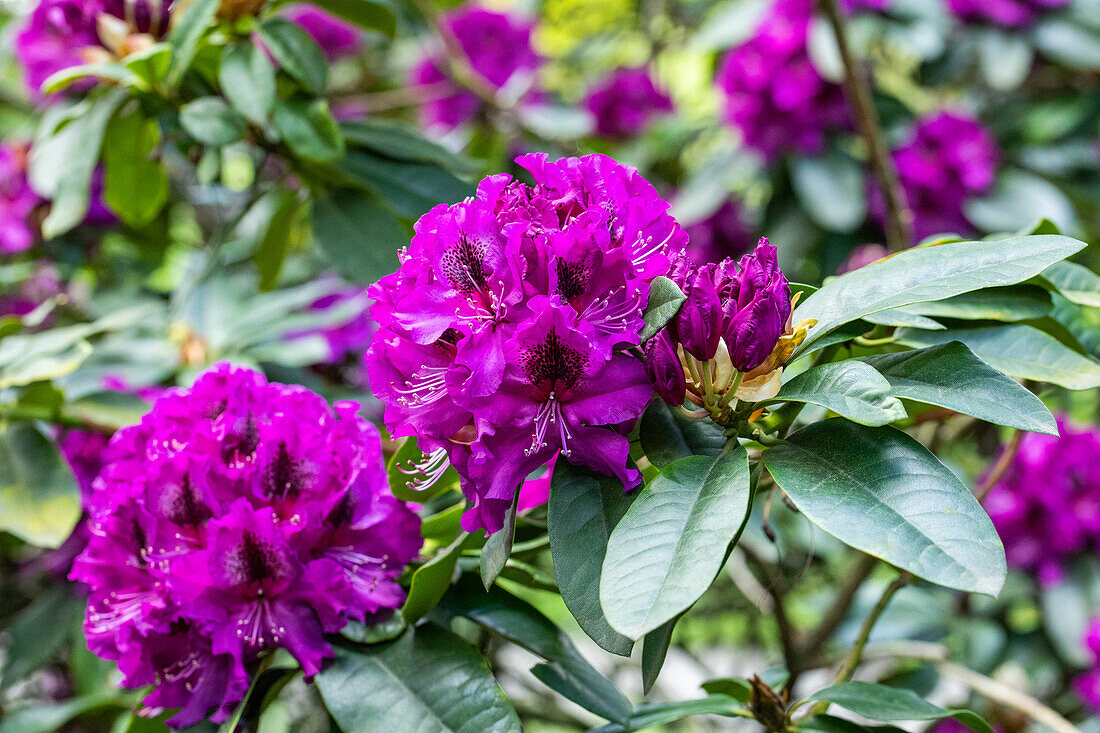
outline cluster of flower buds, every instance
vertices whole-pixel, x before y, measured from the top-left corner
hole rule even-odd
[[[793,305],[787,280],[779,268],[776,248],[763,237],[753,252],[742,257],[738,265],[729,259],[695,268],[680,254],[675,255],[669,276],[687,296],[676,316],[645,347],[645,364],[658,394],[671,405],[682,406],[686,399],[703,410],[697,416],[709,416],[721,424],[729,424],[737,400],[756,401],[774,396],[779,387],[782,367],[814,323],[806,322],[793,329],[790,322]]]

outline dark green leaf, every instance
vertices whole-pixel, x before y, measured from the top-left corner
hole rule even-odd
[[[947,710],[927,702],[910,690],[857,681],[838,684],[812,694],[811,700],[830,702],[870,719],[887,722],[939,720],[950,717],[981,733],[993,733],[992,727],[978,715],[968,710]]]
[[[288,101],[276,100],[274,108],[274,124],[280,135],[296,156],[315,162],[322,163],[331,162],[339,159],[344,155],[345,147],[343,136],[329,110],[327,102],[323,99],[297,99]]]
[[[344,733],[374,733],[378,731],[432,731],[436,733],[518,733],[521,729],[518,717],[491,676],[485,660],[465,642],[453,634],[431,623],[415,628],[409,628],[398,640],[351,651],[336,646],[334,663],[316,676],[316,683],[328,710]]]
[[[582,629],[601,647],[611,653],[628,656],[633,645],[631,641],[612,629],[605,618],[599,600],[600,576],[609,536],[639,492],[625,493],[620,479],[606,476],[561,460],[555,467],[548,502],[548,527],[551,551],[558,584],[564,602]]]
[[[990,366],[1014,377],[1052,383],[1073,390],[1091,389],[1100,385],[1100,364],[1076,353],[1048,334],[1026,325],[1007,325],[932,332],[901,328],[896,335],[900,343],[917,348],[957,341],[962,342]]]
[[[484,586],[487,590],[492,585],[504,567],[510,555],[515,536],[515,527],[519,493],[517,489],[511,505],[505,514],[502,528],[490,535],[487,539],[480,555],[480,572]]]
[[[213,20],[221,0],[194,0],[183,11],[172,27],[168,40],[172,52],[170,62],[169,78],[174,83],[178,81],[194,60],[201,38]]]
[[[410,237],[403,225],[388,208],[368,194],[359,191],[338,189],[316,196],[313,207],[313,231],[317,241],[336,267],[352,280],[363,282],[373,282],[398,269],[397,250],[408,244]]]
[[[686,296],[673,281],[663,276],[658,276],[651,283],[648,303],[643,317],[645,324],[640,335],[640,340],[644,342],[656,335],[678,312],[682,303],[686,300]]]
[[[152,156],[162,138],[156,121],[147,119],[138,111],[116,118],[107,129],[103,150],[104,176],[103,198],[108,205],[126,224],[140,228],[153,220],[167,202],[169,191],[168,178],[160,164]]]
[[[667,622],[643,637],[642,657],[641,661],[643,685],[643,693],[648,694],[656,681],[663,666],[671,642],[674,629],[679,616]]]
[[[274,105],[276,93],[275,69],[262,49],[251,41],[240,41],[224,48],[219,69],[219,81],[224,95],[235,110],[254,123],[261,125],[266,121]]]
[[[5,708],[5,716],[0,721],[0,733],[53,733],[64,728],[66,723],[78,716],[97,710],[106,709],[120,710],[126,707],[120,700],[105,694],[98,694],[72,698],[62,702],[45,704],[33,703]]]
[[[812,424],[789,437],[788,442],[765,451],[762,459],[775,480],[809,521],[845,543],[932,582],[961,590],[996,595],[1004,583],[1006,568],[1004,549],[991,522],[966,485],[930,452],[910,436],[890,427],[868,428],[837,418]]]
[[[600,601],[611,627],[630,638],[639,639],[689,608],[710,586],[725,560],[726,552],[739,535],[747,518],[752,497],[746,450],[734,438],[719,457],[689,456],[666,466],[641,492],[609,537],[600,583]]]
[[[641,731],[675,722],[682,719],[698,715],[718,715],[728,717],[752,717],[750,713],[735,700],[725,695],[711,695],[707,697],[695,700],[640,705],[636,707],[628,725],[613,723],[590,730],[589,733],[627,733],[631,731]]]
[[[328,74],[328,63],[322,50],[314,40],[301,26],[287,19],[276,16],[267,18],[258,26],[258,32],[264,44],[283,70],[302,83],[308,91],[318,95],[322,94],[327,86]]]
[[[421,618],[434,608],[450,586],[462,548],[473,543],[473,536],[463,531],[449,546],[438,551],[434,557],[416,570],[413,574],[408,594],[401,614],[407,623],[413,623]]]
[[[1082,248],[1085,244],[1069,238],[1051,235],[1040,235],[979,242],[958,242],[915,248],[828,281],[797,308],[793,316],[794,323],[810,317],[818,321],[797,353],[805,353],[819,339],[839,326],[871,314],[920,302],[939,300],[986,287],[1010,285],[1026,280]]]
[[[292,225],[302,207],[293,191],[279,190],[267,195],[271,197],[271,217],[257,245],[253,258],[260,276],[259,286],[261,290],[270,290],[276,286],[290,244]]]
[[[73,474],[52,441],[43,435],[32,422],[10,423],[0,435],[0,530],[9,532],[33,545],[52,548],[60,546],[73,530],[81,514],[80,494]]]
[[[660,399],[655,399],[650,404],[643,415],[640,425],[640,437],[641,445],[649,462],[660,469],[678,459],[693,455],[702,455],[717,457],[722,451],[726,443],[723,429],[711,420],[693,419],[683,414]]]
[[[350,621],[340,632],[342,636],[353,641],[366,644],[373,644],[394,639],[405,631],[408,625],[401,613],[394,613],[382,621],[372,620],[372,624],[362,623],[355,621]]]
[[[410,219],[417,218],[438,204],[460,201],[474,193],[475,189],[446,170],[434,164],[402,162],[376,156],[361,149],[349,150],[345,158],[336,168],[348,181],[378,194],[398,213]]]
[[[417,129],[401,121],[382,118],[368,118],[368,119],[341,122],[340,127],[349,143],[369,150],[374,153],[393,160],[424,163],[436,163],[451,168],[460,168],[468,166],[467,162],[441,146],[424,138]]]
[[[215,147],[221,147],[240,140],[245,133],[246,123],[243,117],[235,111],[220,97],[209,96],[197,99],[185,105],[180,109],[179,118],[181,126],[194,139],[203,144]]]
[[[791,175],[793,187],[801,205],[813,221],[827,230],[848,233],[855,231],[866,218],[865,174],[860,163],[849,156],[835,151],[830,151],[815,157],[798,156],[791,159]]]
[[[7,632],[10,637],[0,669],[0,692],[6,689],[14,683],[24,680],[48,661],[63,645],[71,630],[78,625],[84,614],[85,599],[77,596],[67,586],[57,585],[48,589],[40,595],[28,606],[19,612],[8,625]]]
[[[903,406],[891,393],[891,384],[872,367],[857,361],[850,360],[819,365],[798,375],[782,386],[774,401],[789,401],[816,404],[860,424],[875,426],[885,425],[905,418],[908,414]]]
[[[962,294],[943,300],[915,304],[898,310],[902,312],[927,316],[973,320],[990,320],[1013,322],[1043,317],[1051,311],[1051,296],[1041,288],[1029,285],[1019,285],[1000,288],[990,288]],[[921,326],[917,324],[899,324]]]
[[[1073,302],[1085,306],[1100,307],[1100,276],[1083,266],[1069,262],[1059,262],[1049,267],[1043,271],[1042,276],[1056,287],[1063,296]]]
[[[740,678],[717,678],[719,679],[709,680],[701,685],[702,689],[707,692],[713,694],[720,694],[729,696],[742,703],[747,703],[751,700],[752,690],[752,686],[747,680]]]
[[[394,36],[396,29],[396,19],[394,11],[388,2],[380,2],[376,0],[315,0],[314,4],[328,12],[363,28],[380,32],[390,37]]]
[[[1095,359],[1100,359],[1100,308],[1081,306],[1056,293],[1052,295],[1054,307],[1050,315],[1051,320],[1064,327],[1081,348],[1083,352]],[[1035,324],[1047,331],[1045,322],[1039,322]]]
[[[890,393],[898,397],[948,408],[993,423],[1046,434],[1057,434],[1057,427],[1053,417],[1042,401],[1014,380],[987,365],[962,343],[951,342],[918,350],[864,357],[861,359],[877,370],[890,382]]]

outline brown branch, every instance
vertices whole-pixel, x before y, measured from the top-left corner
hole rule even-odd
[[[1010,467],[1019,451],[1024,433],[1017,429],[990,470],[975,489],[974,493],[979,502],[983,501],[991,490],[1001,479]]]
[[[912,212],[907,207],[892,156],[885,139],[873,100],[870,83],[854,58],[848,36],[844,18],[836,0],[821,0],[821,6],[832,27],[845,70],[845,80],[844,85],[861,133],[867,145],[872,169],[882,190],[887,208],[886,245],[891,252],[897,252],[913,245],[912,222]]]
[[[878,565],[880,559],[862,552],[852,570],[819,623],[808,636],[803,646],[803,656],[808,660],[817,656],[823,646],[844,621],[859,590]]]
[[[797,664],[798,644],[796,637],[796,631],[790,621],[785,608],[785,597],[780,580],[770,564],[765,561],[757,552],[742,541],[738,545],[748,563],[755,568],[757,576],[773,602],[773,614],[779,630],[781,646],[783,650],[784,662],[788,669],[792,669]]]

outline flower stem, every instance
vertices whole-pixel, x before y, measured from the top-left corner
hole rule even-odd
[[[907,207],[891,154],[882,131],[881,125],[874,105],[870,83],[858,66],[853,56],[844,19],[837,0],[821,0],[821,6],[833,29],[845,71],[845,87],[861,133],[868,147],[871,166],[883,192],[887,210],[886,245],[892,253],[913,246],[912,213]]]

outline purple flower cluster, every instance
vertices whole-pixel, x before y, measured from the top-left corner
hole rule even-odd
[[[595,117],[597,134],[611,138],[628,138],[642,133],[653,117],[673,111],[672,99],[658,88],[647,70],[643,68],[625,68],[617,70],[597,84],[584,100],[584,105]]]
[[[963,214],[963,206],[968,199],[988,192],[993,185],[1000,155],[996,140],[979,122],[965,113],[941,112],[918,122],[904,144],[892,152],[900,180],[910,209],[914,217],[914,233],[918,239],[945,232],[965,234],[973,230]],[[885,215],[885,203],[880,191],[873,187],[870,192],[872,209],[881,221]]]
[[[686,256],[676,256],[669,275],[687,296],[678,313],[661,332],[646,344],[645,364],[658,394],[671,405],[680,406],[689,394],[693,402],[709,410],[719,420],[740,385],[743,375],[761,366],[774,351],[789,322],[792,306],[789,284],[779,268],[776,248],[762,237],[754,251],[743,256],[738,264],[729,259],[699,267],[692,266]]]
[[[728,200],[706,219],[685,226],[689,239],[689,251],[695,263],[701,265],[719,261],[726,258],[739,256],[751,250],[755,242],[749,227],[745,222],[742,210],[737,203]]]
[[[850,118],[843,91],[840,86],[821,77],[810,59],[807,46],[814,5],[813,0],[776,0],[751,39],[728,54],[717,75],[716,82],[725,97],[725,119],[742,133],[745,144],[770,160],[785,152],[816,153],[822,149],[828,132],[848,127]]]
[[[26,250],[33,246],[38,235],[37,226],[32,220],[31,216],[34,209],[41,201],[31,188],[27,179],[27,146],[11,143],[2,143],[0,147],[0,255],[12,255]]]
[[[1100,713],[1100,619],[1095,619],[1091,625],[1084,640],[1084,644],[1093,656],[1094,668],[1077,678],[1074,682],[1074,686],[1080,698],[1093,710]]]
[[[965,22],[997,25],[1012,28],[1021,28],[1031,25],[1041,14],[1067,6],[1072,0],[947,0],[951,12],[957,17]]]
[[[1010,564],[1036,573],[1042,582],[1054,582],[1060,577],[1064,561],[1077,552],[1100,549],[1100,466],[1095,458],[1100,454],[1100,429],[1076,429],[1063,418],[1058,418],[1060,437],[1028,433],[1023,437],[1018,453],[1002,480],[992,490],[984,503],[1004,543]]]
[[[643,364],[622,347],[638,346],[651,279],[668,271],[670,253],[683,250],[687,236],[667,211],[668,205],[636,170],[599,155],[550,161],[542,154],[522,156],[516,160],[535,180],[533,187],[501,174],[482,180],[476,197],[451,206],[439,205],[419,220],[409,249],[401,253],[401,268],[371,287],[372,314],[381,325],[366,356],[372,390],[386,405],[385,418],[393,436],[415,436],[422,451],[430,454],[429,475],[450,463],[457,469],[470,507],[462,521],[467,529],[499,530],[519,485],[533,471],[558,455],[621,479],[625,487],[637,486],[641,474],[630,467],[627,434],[653,394]]]
[[[330,408],[321,397],[301,387],[269,383],[257,372],[222,364],[205,371],[190,389],[168,389],[138,425],[122,429],[111,440],[89,501],[91,539],[74,565],[71,577],[86,584],[91,592],[84,627],[90,649],[101,657],[117,660],[126,687],[156,686],[144,703],[155,708],[183,708],[169,722],[180,728],[210,716],[217,722],[230,714],[248,687],[250,667],[263,650],[283,647],[295,656],[309,679],[332,650],[322,634],[340,630],[347,621],[399,606],[404,596],[396,579],[421,546],[418,517],[389,493],[377,430],[356,415],[357,404],[343,401]]]
[[[522,17],[485,9],[475,5],[467,5],[450,12],[442,18],[443,29],[452,36],[463,52],[472,70],[496,91],[516,86],[523,87],[514,91],[523,99],[533,101],[539,97],[535,77],[541,65],[541,59],[530,44],[534,25]],[[442,65],[442,53],[429,56],[411,70],[410,84],[428,87],[445,87],[446,94],[427,92],[421,110],[423,123],[427,128],[445,132],[475,119],[482,104],[475,93],[455,88]]]
[[[285,17],[301,26],[318,44],[329,61],[357,54],[362,46],[362,36],[357,27],[322,10],[313,5],[304,3],[291,5],[281,12]]]

